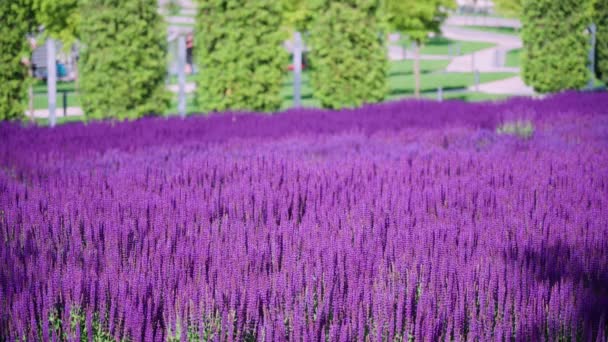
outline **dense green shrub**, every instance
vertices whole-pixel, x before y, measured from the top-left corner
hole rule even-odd
[[[569,89],[580,89],[586,85],[590,77],[588,67],[589,36],[587,30],[590,20],[588,13],[588,2],[579,0],[536,0],[524,2],[522,15],[524,51],[523,62],[523,74],[525,82],[539,92],[543,93],[554,92]]]
[[[604,0],[594,0],[594,21],[597,27],[596,44],[596,74],[598,78],[604,82],[604,84],[608,85],[608,1]]]
[[[285,32],[281,30],[283,22],[280,2],[273,0],[200,0],[196,31],[195,55],[200,71],[197,81],[197,100],[203,111],[210,112],[232,110],[272,111],[280,109],[282,101],[280,93],[287,66],[285,62],[287,53],[282,45],[286,37]]]
[[[26,36],[30,31],[33,26],[31,18],[33,19],[31,1],[27,0],[0,0],[0,120],[9,120],[18,119],[24,116],[27,93],[27,86],[28,70],[27,66],[22,63],[22,59],[27,56],[30,49]]]
[[[308,43],[310,47],[311,81],[314,97],[318,99],[323,107],[328,108],[357,107],[364,104],[382,101],[388,93],[387,77],[388,65],[384,34],[380,29],[377,12],[379,8],[379,2],[371,0],[322,0],[317,2],[315,11],[316,15],[311,25]]]
[[[82,0],[81,5],[82,24],[79,33],[83,45],[80,62],[80,90],[82,94],[82,106],[88,118],[99,119],[109,118],[132,119],[149,114],[161,114],[167,109],[170,98],[165,86],[167,59],[166,27],[163,19],[158,13],[158,5],[156,0]]]
[[[32,1],[38,24],[43,26],[45,35],[49,35],[60,41],[63,45],[64,49],[68,50],[76,40],[78,35],[78,30],[80,22],[79,0],[29,0]]]

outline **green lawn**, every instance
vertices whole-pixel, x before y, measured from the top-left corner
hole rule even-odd
[[[59,115],[56,119],[56,124],[63,124],[73,122],[79,122],[84,121],[84,116],[70,116],[64,117]],[[36,118],[35,120],[38,126],[48,126],[49,122],[47,118]],[[24,119],[25,122],[29,121],[29,119],[25,118],[27,119]]]
[[[509,50],[506,56],[505,66],[510,67],[520,67],[523,49],[516,49],[514,50]]]
[[[472,92],[465,93],[443,93],[443,100],[462,100],[468,102],[495,101],[498,101],[507,99],[511,96],[506,95],[488,94],[484,93]],[[427,93],[422,95],[424,98],[433,99],[437,98],[436,94]]]
[[[75,83],[72,81],[68,82],[57,82],[57,91],[74,91],[75,89]],[[33,85],[33,89],[35,93],[46,93],[47,91],[47,85],[46,83],[39,80],[36,80]]]
[[[409,74],[413,74],[413,70],[414,60],[403,60],[401,61],[393,61],[389,63],[389,77],[398,75]],[[450,62],[446,60],[422,60],[420,63],[421,74],[426,74],[446,69]]]
[[[43,109],[48,108],[48,97],[46,92],[34,92],[34,109]],[[80,98],[78,94],[70,91],[67,95],[67,107],[80,107]],[[63,105],[63,94],[60,92],[58,92],[56,98],[56,104],[61,114],[61,112]]]
[[[488,32],[504,34],[519,36],[520,32],[518,29],[510,27],[500,27],[480,26],[465,26],[464,28],[481,31]]]
[[[460,54],[462,55],[471,53],[494,46],[494,44],[481,42],[461,41],[453,40],[442,37],[433,37],[425,44],[420,48],[420,53],[424,55],[450,55],[450,46],[452,46],[452,53],[455,54],[458,46],[460,47]],[[411,49],[411,41],[406,37],[402,37],[398,43],[401,47],[405,46],[406,49]]]
[[[473,73],[435,73],[426,75],[421,78],[421,94],[427,93],[436,96],[437,89],[441,86],[445,92],[461,90],[464,91],[470,86],[474,85],[475,79]],[[388,98],[393,99],[412,97],[414,90],[415,79],[413,75],[401,75],[390,77],[389,80],[390,92]],[[480,83],[495,81],[511,77],[516,74],[511,73],[480,73]]]
[[[67,90],[67,106],[69,107],[80,106],[80,101],[79,97],[75,91],[75,82],[58,82],[56,87],[57,91],[56,99],[57,107],[61,110],[63,103],[63,96],[62,92]],[[34,97],[34,109],[43,109],[48,108],[48,104],[47,87],[46,83],[39,80],[35,80],[33,85]]]

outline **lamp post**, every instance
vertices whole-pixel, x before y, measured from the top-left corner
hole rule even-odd
[[[297,108],[301,106],[301,84],[302,62],[302,58],[303,44],[302,40],[301,33],[296,31],[294,34],[293,57],[294,86],[294,92],[293,96],[294,106]]]
[[[48,101],[49,123],[50,127],[54,127],[56,123],[56,78],[57,74],[56,67],[56,49],[55,42],[52,38],[48,38],[46,43],[47,59],[47,91]]]

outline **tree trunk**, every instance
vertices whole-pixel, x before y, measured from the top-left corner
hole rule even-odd
[[[415,98],[420,98],[420,45],[417,41],[415,44],[414,53],[415,53],[414,60],[414,64],[415,84]]]

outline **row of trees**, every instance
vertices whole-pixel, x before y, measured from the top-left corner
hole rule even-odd
[[[280,93],[285,74],[286,51],[282,47],[283,42],[294,30],[306,32],[306,43],[309,48],[310,81],[315,96],[325,108],[354,107],[383,100],[388,93],[386,46],[387,33],[397,31],[404,33],[420,48],[431,32],[439,32],[440,26],[454,4],[452,0],[199,0],[199,14],[196,21],[196,55],[200,70],[197,95],[202,110],[209,112],[231,110],[273,111],[279,109],[282,101]],[[0,35],[0,119],[17,119],[23,116],[28,75],[22,59],[31,52],[25,36],[44,27],[44,35],[60,39],[66,46],[75,41],[81,42],[79,89],[84,112],[91,118],[135,118],[146,114],[166,112],[170,100],[165,85],[167,54],[166,29],[163,17],[157,13],[157,0],[13,0],[0,2]],[[583,88],[590,76],[587,68],[589,37],[586,28],[594,20],[598,26],[596,74],[606,82],[608,77],[608,3],[604,0],[496,0],[499,6],[522,16],[525,49],[524,79],[539,92]],[[416,58],[414,69],[418,96],[420,68]]]
[[[100,119],[111,117],[122,119],[138,117],[145,114],[165,112],[169,104],[170,96],[165,87],[167,53],[166,30],[163,17],[158,14],[157,0],[12,0],[0,2],[0,57],[0,120],[19,119],[24,116],[27,84],[33,81],[28,78],[28,66],[24,62],[31,54],[31,47],[26,39],[27,34],[39,35],[39,40],[50,38],[61,40],[66,48],[76,41],[80,41],[79,88],[83,110],[89,118]]]
[[[281,44],[293,30],[308,32],[306,44],[309,48],[310,80],[314,95],[324,108],[354,107],[383,100],[388,92],[387,78],[388,64],[386,56],[386,34],[393,30],[405,33],[420,46],[431,32],[439,32],[440,25],[454,4],[454,0],[422,0],[405,2],[401,0],[284,0],[280,2],[269,0],[245,1],[233,0],[210,0],[201,2],[197,24],[198,63],[202,71],[198,80],[198,99],[205,111],[219,111],[229,109],[247,109],[261,111],[273,111],[281,106],[280,90],[284,77],[284,62],[287,58]],[[416,62],[415,72],[419,80],[419,66]]]
[[[315,96],[325,108],[354,107],[384,99],[388,90],[386,79],[388,65],[385,52],[386,36],[390,29],[406,32],[412,40],[422,44],[430,32],[437,32],[447,10],[453,6],[453,0],[423,0],[411,2],[413,6],[404,6],[400,0],[281,0],[200,0],[196,29],[197,35],[196,54],[201,72],[198,78],[198,101],[204,111],[242,110],[273,111],[280,108],[282,101],[280,93],[285,74],[286,51],[281,46],[293,30],[308,32],[306,44],[310,47],[311,81]],[[21,58],[32,52],[24,37],[44,27],[44,36],[59,39],[67,46],[76,41],[80,41],[79,86],[82,108],[88,117],[98,119],[113,117],[121,119],[165,112],[170,101],[164,86],[167,59],[166,30],[163,18],[157,13],[157,0],[18,0],[1,3],[2,21],[19,23],[18,29],[12,29],[13,25],[2,26],[4,31],[10,31],[10,35],[2,35],[1,57],[8,59],[0,73],[4,92],[11,92],[0,99],[0,119],[16,119],[23,116],[27,81],[27,69]]]

